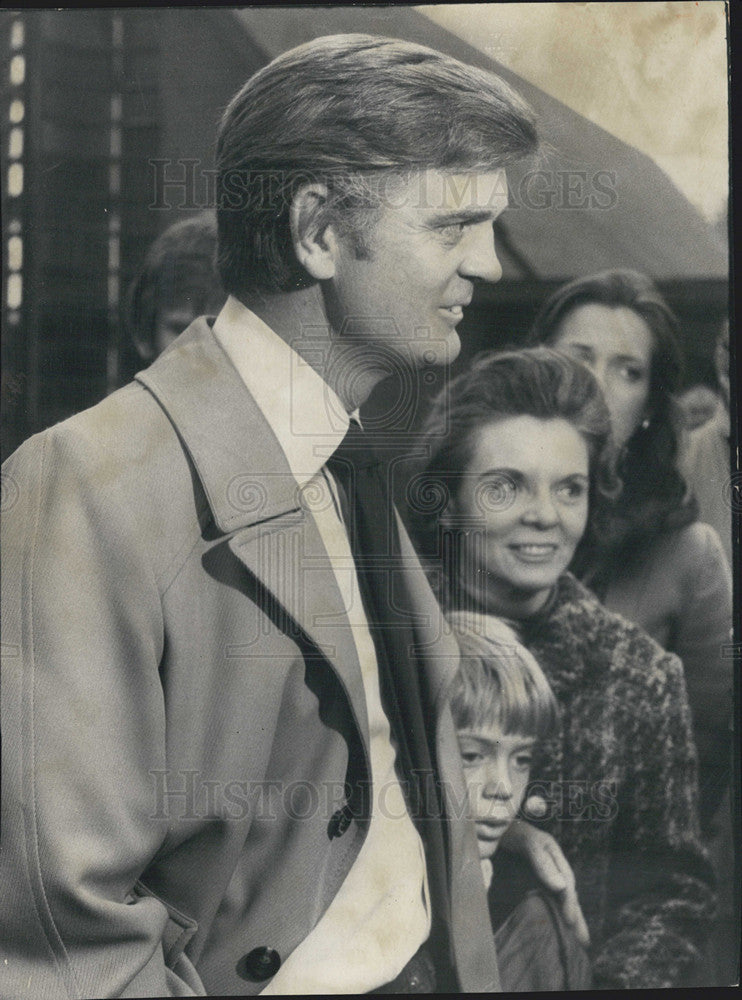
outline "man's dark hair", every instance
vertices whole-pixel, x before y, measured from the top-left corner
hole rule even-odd
[[[313,281],[294,256],[288,213],[293,196],[302,184],[320,182],[328,186],[328,203],[322,208],[324,225],[334,220],[345,233],[351,232],[384,202],[380,192],[389,173],[403,175],[432,168],[452,172],[494,171],[537,150],[539,144],[532,109],[500,78],[428,48],[391,39],[355,34],[322,37],[286,52],[255,74],[231,101],[222,117],[217,146],[217,211],[219,235],[218,267],[226,290],[239,296],[252,291],[279,292],[307,286]]]

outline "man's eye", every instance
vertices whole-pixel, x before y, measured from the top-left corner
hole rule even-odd
[[[524,752],[517,755],[515,761],[517,767],[522,770],[527,770],[532,766],[533,754]]]
[[[440,227],[439,231],[445,242],[455,243],[459,241],[463,235],[467,224],[463,222],[457,223],[450,223]]]
[[[461,751],[461,757],[464,765],[471,766],[478,764],[482,761],[482,754],[475,751]]]

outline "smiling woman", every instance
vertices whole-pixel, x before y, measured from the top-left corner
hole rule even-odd
[[[607,610],[566,570],[585,529],[590,502],[616,487],[609,474],[610,416],[597,381],[586,365],[546,348],[483,355],[436,399],[425,429],[426,468],[411,485],[410,499],[438,498],[438,518],[431,516],[430,504],[411,504],[420,542],[447,611],[473,614],[482,624],[492,615],[508,619],[545,673],[562,712],[558,735],[535,750],[532,774],[546,803],[545,829],[558,838],[572,867],[593,945],[595,985],[600,988],[670,987],[690,984],[698,973],[712,903],[711,878],[699,841],[696,764],[682,665],[637,627]]]
[[[476,532],[463,535],[461,558],[469,563],[459,582],[473,589],[484,603],[495,603],[499,613],[519,616],[542,608],[560,574],[566,570],[587,523],[589,470],[588,446],[578,430],[563,418],[541,419],[525,415],[510,417],[483,426],[475,432],[469,465],[441,521],[445,525],[460,519],[474,523],[481,518],[485,539],[483,549],[478,546]]]

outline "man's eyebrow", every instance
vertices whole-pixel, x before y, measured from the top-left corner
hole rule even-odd
[[[430,224],[438,225],[442,226],[460,223],[472,223],[474,224],[485,221],[494,221],[500,214],[503,209],[499,208],[497,209],[462,209],[446,212],[434,213],[428,220]]]

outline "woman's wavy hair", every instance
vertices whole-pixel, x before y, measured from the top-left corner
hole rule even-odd
[[[451,499],[457,495],[462,478],[471,460],[477,433],[485,426],[510,418],[528,416],[541,420],[564,419],[580,433],[588,446],[590,502],[616,488],[611,459],[613,452],[609,414],[598,382],[586,366],[545,346],[504,352],[487,352],[478,356],[466,370],[451,380],[433,401],[423,429],[421,443],[426,457],[423,468],[411,478],[407,493],[407,508],[411,525],[422,554],[429,559],[439,559],[444,549],[442,517]],[[439,595],[445,601],[445,579],[439,588]]]
[[[651,280],[643,274],[630,270],[614,269],[574,280],[561,287],[546,300],[535,320],[529,339],[531,343],[553,345],[558,336],[560,325],[567,315],[580,306],[590,304],[629,308],[647,323],[652,335],[652,353],[650,379],[648,424],[639,426],[618,456],[616,469],[622,485],[617,495],[600,497],[592,509],[588,529],[572,565],[578,574],[595,583],[601,574],[600,566],[667,530],[689,523],[696,518],[696,506],[677,467],[682,429],[682,417],[674,397],[681,383],[682,363],[677,319]]]
[[[294,255],[289,212],[293,196],[303,184],[321,182],[329,188],[328,202],[317,213],[321,228],[332,220],[354,243],[357,256],[365,256],[362,236],[383,205],[387,179],[429,169],[466,172],[495,170],[537,151],[538,141],[533,111],[501,78],[423,46],[368,35],[350,34],[318,38],[281,55],[250,78],[225,109],[218,134],[216,199],[219,234],[218,264],[225,289],[238,297],[253,292],[280,292],[308,286],[313,281]]]

